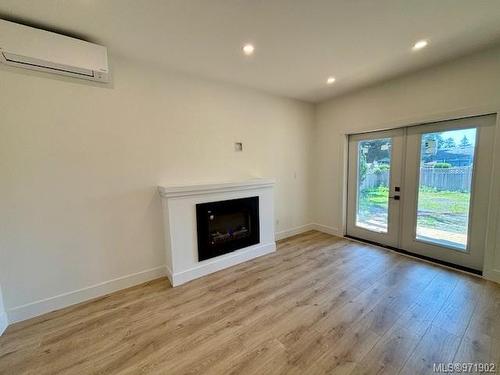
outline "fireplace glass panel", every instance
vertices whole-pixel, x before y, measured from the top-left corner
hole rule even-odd
[[[247,237],[250,235],[249,220],[249,215],[241,211],[236,213],[233,213],[217,215],[211,214],[209,216],[209,231],[212,245],[219,243],[226,243],[233,240]]]
[[[244,198],[199,204],[196,205],[197,219],[198,257],[199,261],[211,258],[259,243],[260,242],[259,223],[259,197]]]

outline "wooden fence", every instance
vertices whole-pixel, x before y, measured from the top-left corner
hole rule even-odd
[[[389,172],[387,171],[379,171],[378,173],[374,173],[369,170],[368,170],[364,180],[361,186],[361,190],[366,189],[376,188],[380,186],[388,186],[389,184]]]
[[[472,166],[467,166],[465,167],[439,168],[421,168],[420,179],[420,186],[424,186],[440,190],[470,192],[472,177]]]
[[[472,178],[472,166],[467,166],[465,167],[437,168],[422,167],[420,170],[420,186],[424,186],[430,188],[434,188],[440,190],[469,192],[470,190]],[[389,175],[388,171],[384,171],[377,173],[371,173],[368,171],[360,189],[366,189],[375,188],[381,186],[389,186]]]

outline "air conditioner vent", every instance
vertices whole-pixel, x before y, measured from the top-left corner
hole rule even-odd
[[[66,67],[53,63],[23,56],[15,55],[17,54],[7,53],[3,52],[2,54],[7,63],[21,67],[32,68],[39,68],[40,70],[51,71],[57,71],[57,73],[67,73],[85,76],[88,77],[94,77],[94,72],[86,69],[80,69],[73,67]]]

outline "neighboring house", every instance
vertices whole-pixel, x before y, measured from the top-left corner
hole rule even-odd
[[[439,149],[436,154],[425,157],[424,158],[425,163],[431,165],[435,163],[444,162],[451,164],[452,167],[468,166],[472,164],[474,152],[474,147],[470,146],[468,147],[457,147],[449,149]]]

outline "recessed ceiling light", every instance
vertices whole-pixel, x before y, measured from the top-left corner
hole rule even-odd
[[[336,80],[333,76],[329,76],[331,77],[328,77],[326,83],[327,81],[328,86],[329,85],[333,84]]]
[[[251,44],[245,44],[242,49],[244,53],[244,54],[248,56],[253,54],[255,49],[255,47]]]
[[[424,48],[428,45],[428,41],[426,40],[420,40],[416,42],[412,48],[414,50],[419,50]]]

